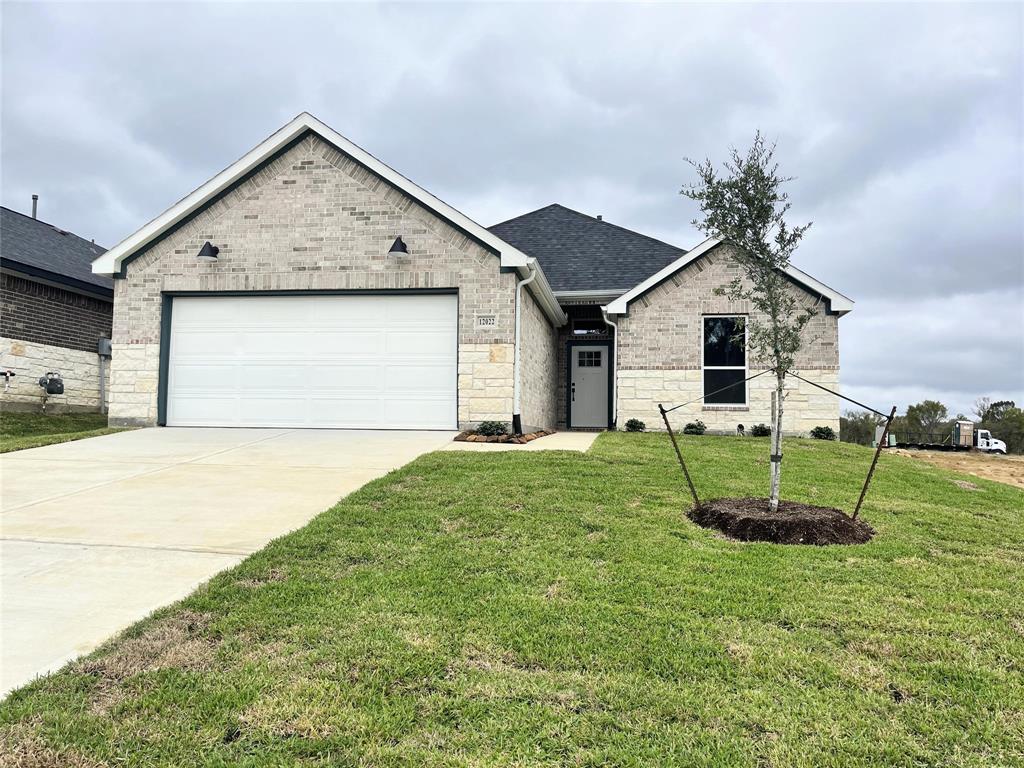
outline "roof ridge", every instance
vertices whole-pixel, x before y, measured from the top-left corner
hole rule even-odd
[[[488,226],[488,229],[494,228],[540,212],[549,208],[564,207],[557,203],[552,203],[524,213]]]
[[[598,224],[602,224],[644,239],[676,250],[683,254],[687,253],[686,249],[663,240],[651,236],[582,212],[559,203],[553,203],[498,223],[491,226],[497,227],[540,212],[552,208],[559,208]]]

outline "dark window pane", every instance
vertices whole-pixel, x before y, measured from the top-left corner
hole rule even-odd
[[[743,318],[717,317],[704,318],[704,366],[744,366],[745,360],[743,338]]]
[[[704,370],[704,391],[705,395],[704,402],[708,404],[745,404],[745,371],[741,369],[727,370]],[[728,387],[723,391],[707,396],[711,393],[724,387]]]

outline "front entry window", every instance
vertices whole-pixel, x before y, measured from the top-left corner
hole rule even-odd
[[[745,379],[747,375],[745,343],[745,317],[710,316],[703,319],[703,365],[704,403],[711,405],[745,405],[747,401]]]

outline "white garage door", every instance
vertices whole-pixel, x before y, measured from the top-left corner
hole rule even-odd
[[[457,297],[453,295],[311,295],[307,296],[178,297],[173,300],[167,390],[167,424],[174,426],[234,426],[436,429],[457,428]]]

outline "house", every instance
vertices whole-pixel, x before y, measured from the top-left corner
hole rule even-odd
[[[32,217],[0,206],[0,371],[10,371],[0,401],[5,409],[36,409],[42,406],[43,391],[38,382],[49,372],[58,372],[64,381],[64,394],[47,396],[47,411],[101,411],[104,406],[104,392],[108,368],[98,350],[102,340],[110,340],[113,315],[113,281],[108,277],[93,273],[90,263],[105,251],[92,242],[36,218],[36,199],[34,195]]]
[[[769,376],[741,383],[755,367],[731,332],[750,308],[712,293],[738,273],[723,244],[710,240],[688,251],[560,206],[550,206],[486,229],[304,112],[222,172],[93,262],[94,273],[113,276],[115,300],[110,420],[117,425],[168,425],[454,429],[488,420],[513,421],[517,426],[607,429],[634,417],[658,427],[657,403],[676,404],[725,387],[725,391],[672,414],[682,422],[699,418],[712,429],[733,431],[737,425],[770,420]],[[819,307],[798,365],[805,377],[828,386],[838,385],[838,318],[853,307],[849,299],[794,268],[789,281],[802,302]],[[836,398],[799,382],[787,402],[787,428],[802,433],[821,423],[839,428]]]

